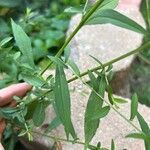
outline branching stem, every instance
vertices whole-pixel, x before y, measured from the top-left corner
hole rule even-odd
[[[125,54],[110,61],[104,64],[103,63],[103,67],[106,67],[117,62],[130,56],[137,53],[149,48],[150,48],[150,42],[147,43],[136,49]],[[101,64],[100,66],[98,66],[89,70],[92,72],[102,69],[102,68]],[[76,80],[77,79],[79,78],[75,76],[75,77],[72,78],[68,80],[68,84],[69,83]],[[88,71],[83,72],[81,75],[80,73],[80,77],[82,77],[88,74]]]
[[[81,21],[74,31],[73,32],[67,39],[63,46],[62,47],[55,56],[56,57],[60,57],[64,51],[66,47],[77,33],[82,27],[89,18],[96,10],[101,4],[104,0],[100,0],[96,2],[90,10],[90,11],[85,14],[85,17],[84,15]],[[41,71],[40,75],[43,75],[45,72],[53,63],[51,60],[48,65]]]
[[[70,140],[59,137],[48,135],[44,133],[42,133],[35,131],[30,131],[33,133],[41,135],[49,138],[52,139],[57,142],[59,141],[62,142],[60,141],[64,142],[68,142],[74,144],[86,145],[85,144],[85,143],[78,140],[74,141],[76,140]],[[91,147],[96,148],[96,147],[92,145],[88,145]]]

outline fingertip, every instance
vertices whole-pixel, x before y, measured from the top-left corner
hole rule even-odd
[[[32,89],[32,86],[27,83],[17,83],[19,84],[14,84],[8,87],[4,88],[0,90],[0,106],[2,106],[6,105],[12,101],[13,97],[13,96],[17,96],[21,97],[25,96],[26,93]]]
[[[15,84],[11,86],[9,90],[12,91],[12,96],[21,96],[21,97],[25,95],[26,93],[32,89],[32,86],[27,83],[17,83],[19,84]]]
[[[20,88],[25,90],[28,91],[32,89],[32,85],[29,84],[25,82],[23,83],[19,83],[15,85],[17,88]]]

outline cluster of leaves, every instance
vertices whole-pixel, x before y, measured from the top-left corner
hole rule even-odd
[[[47,55],[53,55],[60,49],[63,44],[65,40],[65,33],[68,27],[69,23],[70,14],[62,13],[63,8],[71,5],[75,6],[80,4],[83,1],[75,1],[77,2],[71,1],[63,0],[59,2],[46,0],[42,1],[28,0],[27,1],[23,0],[1,0],[0,5],[0,33],[1,35],[0,40],[12,36],[12,32],[10,24],[10,18],[17,19],[19,24],[25,31],[30,37],[32,45],[34,61],[39,65],[44,67],[48,61],[46,58]],[[2,88],[9,84],[18,82],[17,79],[18,71],[19,73],[18,66],[12,61],[18,47],[9,47],[9,45],[14,45],[14,40],[10,40],[6,45],[1,45],[1,51],[5,52],[1,56],[1,63],[0,68],[1,72],[5,72],[7,74],[3,80],[4,81],[0,81],[0,88]],[[8,52],[10,53],[8,57]],[[5,57],[7,54],[7,58]]]
[[[71,117],[71,101],[69,88],[64,69],[71,69],[76,77],[81,80],[85,85],[91,89],[91,93],[89,97],[85,113],[84,126],[85,144],[84,142],[85,149],[98,150],[103,150],[100,142],[95,146],[89,144],[91,142],[98,128],[101,121],[109,112],[111,108],[119,114],[119,104],[127,102],[125,100],[114,97],[112,93],[112,89],[109,83],[109,78],[112,68],[112,63],[120,60],[150,46],[150,42],[144,46],[134,51],[117,58],[105,64],[102,63],[94,57],[92,58],[97,61],[100,67],[89,70],[87,73],[81,73],[75,63],[67,56],[58,58],[64,52],[65,48],[74,36],[83,25],[100,24],[104,24],[108,23],[137,32],[141,34],[147,35],[147,30],[129,18],[114,10],[118,3],[118,0],[98,0],[96,3],[90,6],[87,2],[82,12],[83,16],[81,22],[78,26],[66,41],[55,57],[51,56],[47,57],[49,62],[48,67],[53,63],[56,71],[55,75],[51,74],[45,79],[43,77],[43,67],[45,72],[45,67],[35,65],[34,52],[34,48],[32,48],[31,41],[21,26],[17,24],[12,20],[11,21],[12,30],[15,44],[13,43],[9,43],[12,39],[12,37],[5,38],[0,44],[1,48],[2,62],[9,60],[8,65],[9,71],[4,69],[8,66],[3,65],[2,71],[5,75],[5,79],[0,82],[6,83],[3,81],[12,82],[20,82],[24,81],[32,85],[33,87],[32,91],[28,93],[28,95],[22,99],[18,97],[14,97],[17,103],[17,106],[13,108],[0,108],[0,116],[8,120],[8,125],[12,127],[17,132],[19,136],[27,136],[29,140],[32,140],[32,135],[34,132],[34,127],[38,127],[42,125],[45,119],[45,109],[51,104],[55,110],[56,116],[50,124],[45,132],[50,132],[61,124],[63,125],[68,141],[72,138],[72,142],[77,143],[79,142],[78,136],[74,128]],[[126,137],[141,139],[145,141],[146,150],[150,150],[150,130],[146,122],[138,111],[138,99],[136,94],[132,96],[131,109],[131,113],[130,120],[121,115],[129,123],[134,127],[132,120],[137,117],[141,127],[141,130],[135,128],[140,132],[130,134]],[[89,74],[89,82],[83,82],[81,76]],[[4,133],[4,140],[9,139],[8,132]],[[105,101],[104,96],[107,91],[109,101]],[[114,142],[112,139],[111,149],[114,150],[115,146]],[[48,35],[45,40],[49,39],[51,40],[54,38]],[[73,12],[78,9],[73,8]],[[15,75],[10,71],[15,71]],[[72,7],[69,11],[72,12]]]

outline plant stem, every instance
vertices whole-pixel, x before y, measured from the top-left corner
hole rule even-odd
[[[69,140],[59,137],[57,137],[45,134],[46,133],[40,133],[36,131],[30,131],[33,133],[41,135],[49,138],[54,140],[55,141],[59,141],[68,142],[73,144],[77,143],[75,144],[85,145],[85,143],[77,140],[78,141],[73,140]],[[91,147],[96,148],[96,147],[92,145],[88,145]]]
[[[130,56],[144,50],[149,48],[150,46],[150,42],[147,43],[136,49],[128,53],[114,59],[104,64],[103,63],[103,67],[106,67],[117,62]],[[52,89],[42,94],[42,96],[32,99],[29,103],[25,101],[23,102],[27,105],[32,102],[36,100],[38,98],[44,97],[45,96],[51,92],[52,92]],[[89,70],[92,72],[96,71],[102,69],[103,69],[101,65],[99,66],[98,66]],[[70,83],[78,79],[78,77],[76,76],[72,77],[72,78],[68,80],[68,83]],[[84,71],[86,72],[81,73],[79,77],[80,77],[80,78],[87,75],[88,73],[88,71]]]
[[[141,54],[139,52],[138,56],[143,62],[149,65],[150,65],[150,60],[145,57]]]
[[[104,64],[103,65],[103,67],[106,67],[117,62],[130,56],[144,50],[149,48],[150,46],[150,42],[147,43],[136,49],[123,55],[112,60]],[[90,72],[96,71],[100,69],[102,69],[102,66],[98,66],[89,70],[92,71]],[[68,84],[69,83],[76,80],[77,79],[79,78],[75,76],[75,77],[72,78],[68,80]],[[80,73],[80,77],[82,77],[88,74],[88,71],[83,72],[81,75]]]
[[[72,39],[77,33],[89,18],[96,10],[101,4],[104,0],[98,0],[93,6],[90,10],[90,11],[85,14],[85,16],[84,16],[79,24],[73,32],[67,39],[63,46],[62,47],[55,56],[56,57],[60,57],[61,55],[64,51],[66,47],[70,42]],[[53,63],[51,60],[48,65],[41,71],[40,75],[43,75],[45,72]]]

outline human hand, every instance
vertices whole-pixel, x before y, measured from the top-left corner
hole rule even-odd
[[[15,101],[13,101],[13,97],[16,96],[21,97],[25,96],[26,93],[31,90],[32,86],[26,83],[18,83],[20,84],[15,84],[8,87],[4,88],[0,90],[0,107],[8,106],[13,107],[16,105]],[[5,121],[3,118],[0,118],[0,140],[1,142],[1,137],[4,130],[6,126]],[[2,145],[1,144],[0,142],[0,150],[4,150]]]

